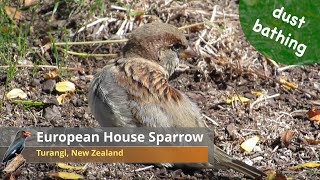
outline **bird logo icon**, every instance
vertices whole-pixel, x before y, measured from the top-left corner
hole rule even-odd
[[[30,136],[30,132],[22,130],[19,130],[16,135],[14,140],[12,142],[4,155],[2,162],[2,163],[5,167],[8,163],[10,161],[14,158],[15,158],[17,154],[20,154],[23,150],[25,146],[25,142],[26,138]]]

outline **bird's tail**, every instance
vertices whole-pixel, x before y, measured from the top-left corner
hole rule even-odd
[[[231,168],[248,176],[255,179],[261,177],[265,176],[267,175],[263,172],[254,167],[251,166],[241,161],[237,160],[234,159],[219,148],[216,146],[214,146],[214,157],[216,161],[217,164],[225,167],[226,168]]]

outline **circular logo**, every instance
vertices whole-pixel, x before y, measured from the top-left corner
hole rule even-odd
[[[267,57],[281,63],[288,64],[310,64],[320,62],[320,0],[307,0],[303,1],[295,0],[268,0],[264,1],[254,0],[240,0],[239,10],[240,18],[240,22],[244,33],[249,42],[260,52]]]

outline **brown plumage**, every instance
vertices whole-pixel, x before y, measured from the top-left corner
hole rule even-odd
[[[110,127],[114,126],[123,127],[204,127],[200,110],[186,95],[173,87],[167,82],[179,63],[179,58],[178,54],[186,49],[188,45],[186,38],[177,28],[171,25],[160,23],[151,23],[143,26],[135,30],[131,35],[127,44],[123,49],[123,58],[115,59],[109,62],[94,78],[91,84],[89,92],[89,105],[94,116],[99,122],[101,126]],[[261,171],[242,162],[234,159],[215,146],[214,151],[215,164],[186,164],[189,166],[200,168],[232,168],[254,178],[265,174]]]

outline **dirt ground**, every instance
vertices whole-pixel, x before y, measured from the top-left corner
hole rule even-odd
[[[38,68],[22,67],[17,68],[13,79],[6,85],[8,75],[4,68],[0,72],[0,93],[3,98],[1,109],[0,125],[20,127],[34,126],[43,127],[97,127],[98,125],[89,110],[87,96],[89,84],[94,74],[102,68],[107,61],[115,57],[86,57],[66,53],[61,49],[66,47],[70,51],[85,53],[104,54],[118,54],[125,43],[98,44],[67,46],[56,46],[42,52],[40,47],[50,36],[54,42],[74,42],[113,39],[122,39],[135,28],[149,22],[160,21],[172,24],[180,27],[201,22],[209,22],[183,30],[191,45],[200,55],[183,62],[171,79],[171,85],[185,93],[198,104],[206,118],[207,125],[216,132],[215,143],[229,154],[262,170],[278,170],[291,179],[319,179],[320,173],[319,168],[305,168],[293,171],[287,168],[295,165],[311,161],[319,161],[320,145],[313,145],[306,142],[305,137],[312,139],[320,139],[319,124],[308,119],[307,112],[313,107],[320,108],[320,63],[306,66],[290,66],[279,64],[267,59],[253,48],[247,41],[241,30],[238,13],[238,1],[206,0],[161,0],[156,3],[150,0],[138,1],[129,0],[107,1],[102,2],[85,0],[81,1],[54,1],[42,0],[36,5],[23,10],[23,18],[18,26],[25,25],[31,29],[27,39],[27,45],[30,50],[24,56],[19,65],[46,65],[47,67]],[[146,166],[139,164],[100,164],[90,163],[84,171],[77,172],[89,179],[246,179],[242,175],[231,170],[221,170],[217,171],[207,170],[188,171],[179,169],[153,168],[137,172],[133,170]],[[51,179],[47,172],[67,170],[58,169],[54,164],[27,164],[22,167],[18,176],[19,179]],[[19,88],[28,94],[27,100],[46,102],[46,106],[25,108],[22,104],[16,104],[3,96],[13,88]],[[54,88],[56,83],[68,79],[76,84],[76,91],[60,106],[55,98],[59,94]],[[253,152],[247,153],[240,148],[241,142],[257,134],[260,140]],[[62,67],[78,68],[78,70],[59,69],[59,78],[47,80],[42,76],[51,70],[50,66],[58,65]],[[247,103],[235,102],[228,104],[225,100],[233,96],[242,96],[251,100]],[[297,85],[299,89],[285,88],[278,81],[284,77]],[[288,145],[279,139],[288,129],[295,133]],[[263,92],[262,96],[256,96],[252,91]],[[18,3],[10,3],[14,7],[23,7]],[[8,56],[14,56],[16,51],[12,51]]]

